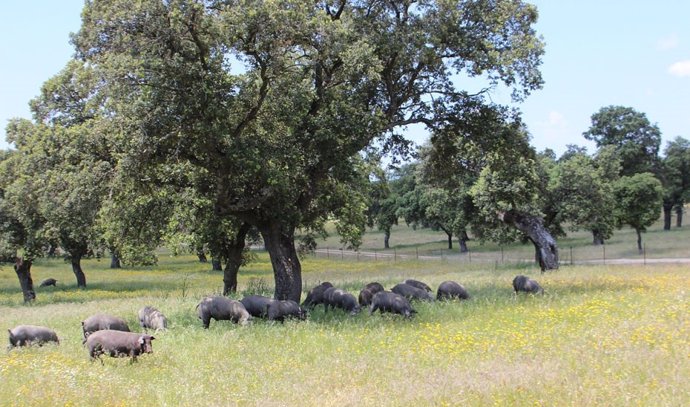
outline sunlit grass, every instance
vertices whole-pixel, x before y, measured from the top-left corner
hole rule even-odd
[[[564,267],[557,272],[541,274],[534,267],[519,269],[473,264],[464,266],[452,261],[360,262],[308,258],[303,261],[305,290],[321,281],[331,281],[355,294],[367,282],[377,280],[387,287],[413,276],[435,287],[444,280],[453,279],[466,286],[473,298],[466,302],[414,303],[419,313],[410,321],[397,316],[363,313],[354,317],[317,308],[306,322],[273,323],[259,321],[242,328],[226,321],[212,322],[210,330],[203,330],[194,309],[201,296],[219,292],[223,275],[189,257],[162,257],[158,267],[110,271],[107,261],[86,261],[87,289],[77,289],[69,265],[61,261],[36,262],[33,270],[36,281],[49,276],[59,279],[58,288],[37,289],[37,303],[24,307],[14,271],[5,265],[0,271],[0,322],[4,329],[23,323],[51,326],[58,333],[62,344],[0,352],[0,404],[12,406],[96,405],[241,406],[445,405],[590,406],[690,406],[690,317],[690,265]],[[123,317],[137,331],[136,310],[150,303],[169,316],[170,330],[154,334],[154,354],[141,356],[138,363],[106,358],[105,364],[91,363],[81,341],[80,321],[96,312],[109,312]],[[272,272],[265,254],[240,274],[240,291],[261,282],[272,287]],[[510,281],[519,272],[537,279],[546,289],[545,296],[513,295]]]

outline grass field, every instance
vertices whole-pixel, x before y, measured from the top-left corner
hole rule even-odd
[[[58,288],[37,289],[38,299],[32,306],[23,306],[16,276],[8,264],[0,268],[0,326],[8,329],[18,324],[46,325],[56,329],[62,344],[0,352],[0,406],[124,406],[141,405],[182,406],[358,406],[460,405],[481,406],[690,406],[690,265],[620,266],[570,266],[541,276],[533,266],[525,268],[462,264],[446,261],[370,262],[362,263],[309,257],[303,261],[305,289],[327,280],[356,294],[364,283],[376,280],[388,287],[411,276],[435,286],[452,278],[466,286],[473,297],[464,303],[414,303],[419,313],[410,321],[397,316],[362,313],[354,317],[316,309],[305,322],[270,323],[260,320],[247,327],[212,321],[210,330],[203,330],[194,309],[201,296],[220,292],[222,275],[190,257],[163,257],[156,268],[109,270],[109,261],[85,261],[88,288],[77,290],[69,265],[59,260],[37,262],[32,270],[35,282],[50,276],[59,279]],[[128,360],[107,358],[104,365],[89,362],[87,350],[81,345],[80,321],[93,313],[106,312],[124,317],[137,330],[136,311],[148,303],[157,307],[171,319],[169,331],[154,333],[154,352],[131,365]],[[241,271],[240,291],[272,291],[272,275],[267,257],[262,254],[256,262]],[[538,279],[547,290],[546,296],[512,296],[511,279],[519,272]]]

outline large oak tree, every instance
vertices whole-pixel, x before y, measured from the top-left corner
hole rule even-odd
[[[295,245],[295,229],[317,226],[333,213],[355,213],[363,204],[363,200],[351,199],[352,191],[361,191],[360,153],[377,145],[390,152],[404,152],[409,145],[399,133],[402,126],[420,122],[432,127],[447,119],[447,108],[464,99],[462,77],[483,76],[490,87],[501,83],[513,89],[516,100],[542,85],[539,67],[544,46],[532,28],[538,16],[535,7],[518,0],[478,1],[289,1],[95,0],[86,2],[81,30],[73,37],[78,57],[98,72],[113,124],[126,167],[141,183],[152,166],[166,166],[170,171],[190,165],[208,174],[211,183],[199,186],[199,194],[210,199],[218,216],[229,216],[259,228],[274,268],[276,298],[298,300],[301,293],[301,268]]]

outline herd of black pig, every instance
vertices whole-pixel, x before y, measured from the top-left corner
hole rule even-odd
[[[330,309],[340,309],[352,315],[358,314],[365,307],[369,307],[370,316],[376,311],[399,314],[409,319],[416,311],[412,308],[410,300],[419,300],[433,301],[430,286],[420,281],[409,279],[403,283],[397,284],[389,292],[378,282],[369,283],[361,290],[357,299],[350,293],[335,287],[329,282],[322,283],[311,289],[301,305],[291,300],[277,300],[257,295],[248,296],[239,301],[220,296],[204,297],[196,307],[204,328],[208,328],[211,320],[228,320],[242,325],[246,324],[253,318],[259,318],[282,322],[289,318],[306,319],[308,311],[323,303],[325,313]],[[101,355],[107,354],[112,357],[130,357],[133,362],[139,355],[152,352],[152,341],[156,338],[146,333],[131,333],[127,322],[121,318],[104,314],[96,314],[82,321],[83,343],[88,349],[91,361],[98,359],[102,362]],[[55,331],[47,327],[31,325],[21,325],[9,330],[9,348],[54,342],[59,345],[59,340]],[[139,323],[144,330],[167,330],[167,319],[157,308],[146,306],[138,311]],[[469,299],[470,295],[463,286],[453,281],[444,281],[437,289],[436,300]],[[516,296],[520,292],[543,294],[544,290],[537,282],[523,275],[517,275],[513,281],[513,288]]]

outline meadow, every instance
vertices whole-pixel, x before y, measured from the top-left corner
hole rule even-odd
[[[62,344],[0,352],[0,406],[123,406],[146,405],[175,406],[398,406],[416,405],[525,406],[690,406],[690,265],[629,265],[569,266],[541,275],[536,268],[437,261],[357,262],[309,257],[303,260],[304,291],[325,280],[355,293],[367,282],[376,280],[388,287],[413,276],[436,288],[443,280],[455,280],[466,286],[473,298],[462,302],[413,303],[419,313],[411,321],[396,316],[362,313],[352,318],[341,312],[324,313],[320,306],[303,322],[270,323],[260,320],[242,328],[227,321],[212,321],[210,330],[203,330],[194,308],[202,296],[220,292],[223,275],[189,256],[162,256],[157,267],[111,270],[108,261],[87,260],[84,266],[89,287],[77,290],[69,264],[59,260],[42,260],[33,265],[34,281],[51,276],[59,280],[57,288],[37,288],[38,300],[31,306],[22,305],[16,275],[8,264],[0,268],[0,326],[10,328],[23,323],[49,326],[57,331]],[[148,304],[158,307],[170,320],[169,331],[154,333],[154,353],[141,356],[136,364],[126,359],[104,358],[104,365],[91,362],[82,343],[80,320],[101,311],[125,317],[133,331],[138,329],[136,310]],[[241,271],[239,297],[247,293],[272,294],[272,274],[267,256],[259,253],[258,260]],[[539,280],[547,291],[544,296],[512,295],[511,280],[518,272]]]

